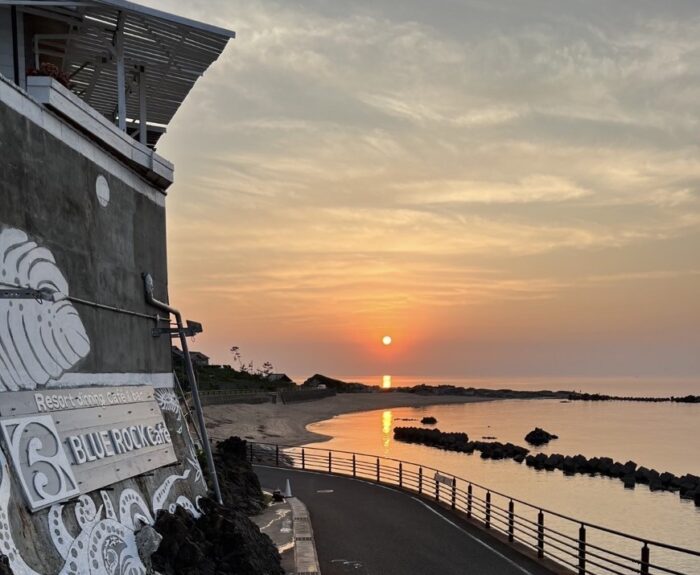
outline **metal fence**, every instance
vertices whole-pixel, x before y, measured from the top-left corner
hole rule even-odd
[[[570,572],[579,575],[700,575],[700,552],[636,536],[574,518],[518,499],[428,466],[388,458],[337,450],[282,446],[273,444],[249,443],[248,454],[251,462],[354,477],[392,486],[433,501],[488,530],[495,532],[522,551],[556,562]]]

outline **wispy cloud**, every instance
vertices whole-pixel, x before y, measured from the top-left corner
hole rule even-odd
[[[595,322],[570,299],[592,300],[600,311],[619,301],[621,290],[641,286],[646,308],[658,307],[654,321],[675,321],[679,335],[690,318],[700,319],[700,305],[684,286],[696,283],[696,252],[685,247],[700,239],[700,163],[697,104],[700,93],[700,19],[692,2],[656,4],[622,0],[554,5],[536,0],[493,3],[476,0],[434,6],[418,0],[341,3],[201,0],[183,5],[170,0],[157,5],[236,29],[238,37],[200,83],[169,129],[161,151],[176,161],[178,181],[169,199],[171,274],[174,297],[183,298],[212,328],[207,344],[222,350],[228,317],[240,317],[239,331],[262,337],[276,319],[280,327],[334,340],[376,326],[409,325],[413,317],[427,333],[440,324],[457,343],[466,337],[459,326],[489,332],[488,310],[504,334],[511,331],[535,333],[542,316],[552,323],[547,334],[554,342],[576,316],[587,335],[604,332],[605,312]],[[628,309],[615,325],[636,327],[619,338],[634,338],[648,311]],[[415,361],[429,372],[430,357]],[[312,352],[295,369],[312,364]]]

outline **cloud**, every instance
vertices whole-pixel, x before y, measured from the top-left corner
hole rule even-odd
[[[177,163],[177,182],[169,198],[172,283],[176,296],[195,302],[194,293],[221,300],[224,311],[205,310],[211,316],[232,314],[250,319],[241,329],[256,331],[262,317],[321,331],[324,316],[338,326],[399,321],[401,316],[437,317],[450,308],[465,322],[476,307],[502,303],[514,326],[537,302],[554,314],[572,292],[594,288],[614,301],[621,285],[662,281],[669,291],[694,279],[695,253],[682,247],[700,234],[700,164],[697,105],[700,94],[700,20],[692,3],[659,4],[622,1],[553,4],[541,1],[493,3],[473,0],[436,6],[418,0],[358,2],[199,1],[182,5],[171,0],[158,6],[237,30],[238,37],[196,87],[163,138],[162,152]],[[668,317],[678,317],[680,307],[699,317],[698,302],[670,296],[660,304]],[[635,262],[635,271],[609,272],[609,260]],[[673,245],[672,264],[663,269],[658,256]],[[576,270],[572,262],[586,260],[587,270]]]

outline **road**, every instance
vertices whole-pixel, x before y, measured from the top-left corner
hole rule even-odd
[[[351,573],[357,575],[553,575],[534,561],[519,555],[506,545],[492,538],[478,529],[453,517],[441,508],[397,490],[354,479],[301,471],[254,466],[264,488],[285,488],[286,479],[290,480],[293,494],[305,503],[310,512],[322,575],[343,575]]]

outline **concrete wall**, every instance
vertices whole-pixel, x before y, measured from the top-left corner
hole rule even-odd
[[[70,296],[153,316],[157,312],[145,303],[141,272],[150,271],[156,282],[156,296],[167,301],[166,233],[164,201],[152,201],[153,195],[165,197],[153,188],[149,197],[94,163],[88,155],[78,152],[44,130],[41,126],[0,103],[0,231],[5,230],[6,244],[13,229],[26,234],[27,240],[50,252],[54,259],[57,270],[66,280]],[[109,312],[86,305],[74,303],[89,343],[89,349],[71,368],[71,372],[98,374],[125,373],[166,373],[171,371],[170,341],[166,336],[156,340],[150,334],[155,322],[126,314]],[[16,278],[9,268],[0,280],[12,284]],[[97,189],[109,191],[109,202],[100,202]],[[27,314],[26,321],[37,324],[36,318]],[[0,364],[0,390],[2,379],[2,368]]]
[[[177,462],[31,513],[15,466],[17,452],[5,435],[0,453],[0,555],[6,556],[14,573],[24,575],[63,573],[145,575],[146,569],[138,553],[137,534],[144,524],[151,524],[159,511],[181,506],[198,516],[197,501],[207,490],[178,400],[167,385],[172,382],[169,337],[152,338],[152,320],[88,306],[66,297],[78,298],[143,314],[155,314],[144,301],[141,272],[150,271],[156,280],[156,297],[167,301],[166,235],[164,195],[110,155],[108,150],[76,131],[0,77],[0,289],[21,286],[48,290],[56,301],[14,300],[0,299],[0,408],[19,390],[51,390],[52,386],[77,387],[76,392],[95,392],[93,385],[129,385],[161,382],[154,396],[170,433]],[[132,425],[130,406],[116,412],[120,426]],[[42,438],[39,457],[53,458]],[[93,410],[95,421],[103,415],[98,408]],[[82,422],[90,410],[80,410]]]

